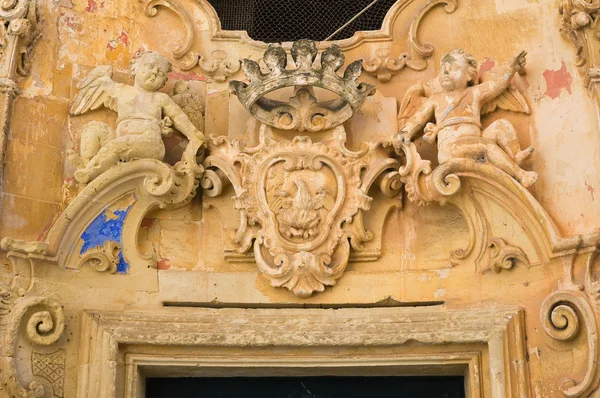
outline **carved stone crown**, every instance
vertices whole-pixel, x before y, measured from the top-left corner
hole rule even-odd
[[[315,131],[336,127],[350,118],[361,107],[367,96],[374,94],[375,86],[364,83],[356,84],[362,71],[361,60],[355,61],[348,65],[342,78],[336,73],[345,62],[345,57],[338,46],[332,45],[324,50],[320,58],[320,67],[314,65],[318,52],[314,40],[300,40],[293,43],[291,55],[297,68],[287,70],[287,54],[279,44],[270,44],[264,55],[263,61],[269,69],[269,73],[263,73],[258,63],[252,60],[244,59],[243,70],[249,80],[249,84],[239,81],[231,81],[230,86],[233,93],[237,95],[240,101],[252,115],[262,122],[270,126],[286,130]],[[287,103],[265,97],[268,93],[290,86],[296,87],[295,95]],[[320,87],[336,94],[339,98],[330,101],[318,102],[310,90],[313,87]]]

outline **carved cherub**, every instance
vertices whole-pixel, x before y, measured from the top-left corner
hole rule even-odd
[[[70,110],[71,115],[79,115],[104,106],[118,113],[117,126],[116,131],[106,123],[94,122],[87,124],[82,132],[79,155],[71,153],[69,157],[78,169],[75,173],[75,180],[85,184],[118,163],[138,159],[152,159],[163,160],[166,151],[161,136],[167,136],[172,132],[171,125],[185,135],[190,141],[196,140],[204,144],[204,135],[192,123],[184,111],[166,94],[158,91],[167,83],[167,74],[171,68],[169,61],[161,55],[152,51],[146,51],[131,61],[130,72],[135,81],[133,86],[117,83],[112,80],[112,68],[108,66],[98,66],[77,86],[80,90],[75,97]]]
[[[438,159],[440,164],[452,159],[461,158],[468,158],[492,164],[510,175],[527,188],[537,180],[537,173],[521,169],[520,164],[531,156],[533,147],[522,150],[512,123],[504,119],[497,120],[482,131],[481,116],[498,108],[518,112],[529,113],[529,109],[525,100],[519,91],[510,86],[510,82],[514,75],[524,67],[526,62],[526,52],[522,51],[509,63],[501,68],[501,72],[485,74],[477,85],[478,64],[476,60],[462,50],[455,50],[442,56],[440,73],[438,77],[442,90],[434,91],[419,83],[408,90],[402,102],[399,117],[401,131],[394,136],[393,143],[398,151],[403,142],[409,142],[419,133],[424,132],[423,140],[432,143],[438,140]]]

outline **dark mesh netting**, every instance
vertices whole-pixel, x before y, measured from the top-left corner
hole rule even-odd
[[[370,4],[374,0],[209,0],[220,18],[223,30],[246,30],[252,39],[267,42],[273,42],[294,41],[300,39],[324,40]],[[380,29],[386,13],[397,0],[379,0],[349,25],[334,36],[331,40],[338,40],[351,37],[357,31],[376,30]]]

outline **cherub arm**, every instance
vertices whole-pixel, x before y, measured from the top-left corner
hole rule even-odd
[[[426,100],[407,121],[403,128],[401,130],[401,134],[403,131],[406,135],[406,139],[411,140],[417,135],[422,132],[425,125],[428,122],[433,118],[435,109],[435,104],[431,97]]]
[[[200,141],[200,143],[204,143],[205,138],[202,132],[199,131],[192,123],[187,116],[181,109],[168,95],[165,94],[161,96],[162,98],[162,107],[164,115],[169,117],[172,121],[175,128],[187,137],[190,141],[194,139]]]
[[[525,66],[527,51],[521,51],[518,55],[514,57],[512,61],[503,67],[504,70],[494,79],[478,85],[477,88],[480,93],[482,103],[492,100],[504,92],[508,87],[513,76]]]

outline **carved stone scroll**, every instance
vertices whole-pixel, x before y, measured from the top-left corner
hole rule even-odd
[[[600,2],[593,0],[562,0],[559,4],[559,12],[562,16],[561,25],[561,31],[568,39],[572,41],[576,49],[576,66],[582,66],[588,62],[589,58],[589,45],[586,31],[589,30],[593,31],[591,40],[597,40],[594,27],[597,18],[600,11]]]
[[[580,381],[567,377],[560,380],[560,389],[565,397],[582,397],[587,396],[598,387],[599,377],[597,369],[598,353],[598,332],[595,314],[583,292],[566,290],[556,292],[547,297],[544,301],[540,312],[542,325],[547,335],[555,340],[569,342],[585,331],[587,343],[587,365],[585,374]]]
[[[32,260],[20,253],[9,251],[7,256],[11,262],[12,274],[11,286],[0,282],[0,381],[7,391],[10,397],[29,397],[62,396],[62,389],[64,377],[64,353],[62,363],[62,371],[53,366],[43,366],[37,361],[35,351],[43,347],[51,347],[58,344],[63,334],[65,326],[65,318],[62,305],[51,299],[40,296],[31,290],[32,286],[31,272],[32,266]],[[30,380],[25,380],[21,373],[23,366],[32,367],[34,378]],[[46,377],[51,371],[54,377],[50,380]],[[37,368],[33,367],[34,362],[40,364]],[[44,382],[38,379],[37,375],[43,378]]]
[[[419,71],[425,69],[427,65],[427,60],[433,52],[433,46],[428,43],[420,43],[417,38],[417,34],[420,23],[426,14],[434,7],[441,4],[445,5],[445,11],[450,14],[454,12],[458,5],[458,0],[431,0],[420,9],[411,24],[409,32],[409,52],[403,53],[396,57],[393,56],[391,50],[384,48],[375,49],[374,57],[364,62],[363,67],[366,72],[376,77],[381,82],[387,82],[395,75],[405,68]]]

